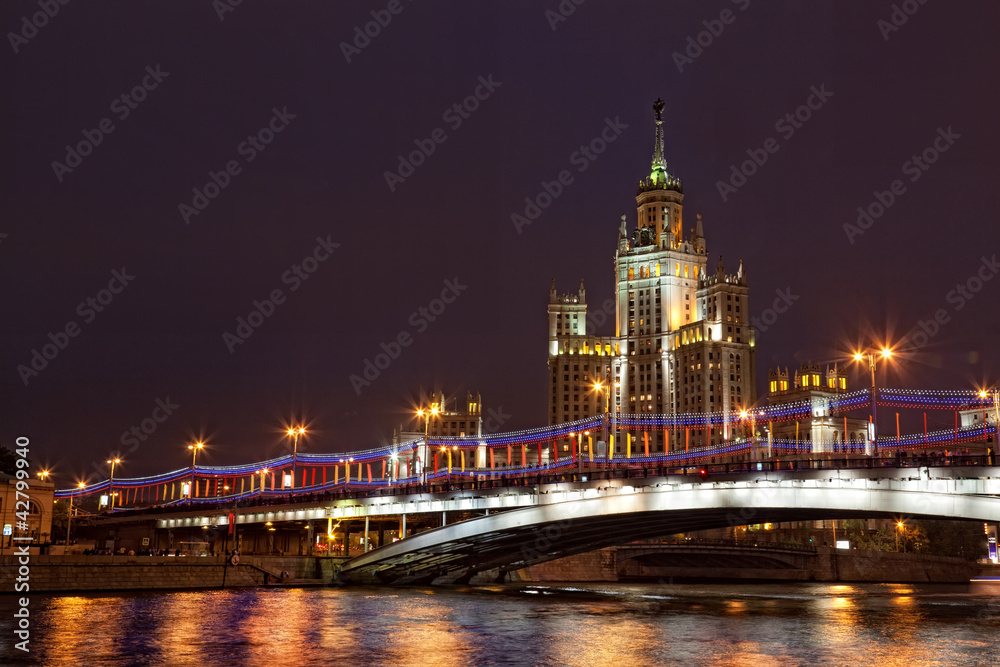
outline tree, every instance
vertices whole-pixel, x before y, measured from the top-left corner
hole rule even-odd
[[[11,450],[4,446],[0,445],[0,472],[12,475],[16,474],[17,467],[16,462],[19,457]]]
[[[959,557],[974,561],[987,554],[987,545],[981,522],[946,520],[918,520],[912,522],[915,528],[919,528],[926,537],[926,547],[920,550],[923,553],[945,556]]]

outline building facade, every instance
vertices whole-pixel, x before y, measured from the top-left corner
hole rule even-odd
[[[39,546],[52,542],[52,528],[54,493],[54,484],[35,478],[28,478],[30,488],[26,491],[18,491],[18,477],[0,472],[0,519],[3,529],[0,539],[0,554],[11,554],[17,546],[30,546],[32,553],[38,553]],[[31,537],[30,542],[14,540],[26,536]]]
[[[728,412],[752,405],[755,400],[754,332],[749,323],[749,291],[742,261],[736,274],[726,274],[721,257],[712,273],[708,272],[707,246],[700,214],[686,235],[683,219],[683,191],[680,178],[668,172],[664,152],[661,99],[653,105],[655,117],[654,152],[649,176],[640,181],[635,200],[637,217],[632,230],[622,215],[614,264],[615,286],[615,335],[608,337],[588,336],[586,294],[582,282],[577,293],[557,293],[554,280],[549,295],[549,423],[559,423],[607,413],[611,425],[607,440],[616,453],[625,451],[635,441],[648,438],[650,454],[696,446],[718,444],[730,438],[731,425],[682,433],[631,433],[617,429],[614,415],[633,413]]]
[[[803,364],[791,376],[787,367],[783,370],[779,368],[768,372],[768,404],[775,405],[808,402],[812,404],[812,414],[810,418],[797,421],[777,422],[770,426],[764,425],[768,439],[804,440],[811,443],[811,453],[817,454],[830,453],[838,449],[859,454],[870,453],[869,421],[865,419],[831,415],[830,401],[848,393],[847,371],[835,364],[824,369],[814,364]]]

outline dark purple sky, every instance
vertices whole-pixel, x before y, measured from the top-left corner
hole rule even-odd
[[[186,443],[199,434],[210,438],[205,463],[239,463],[282,453],[280,426],[296,414],[311,424],[305,452],[375,447],[408,415],[421,392],[435,387],[462,398],[470,387],[506,416],[501,430],[542,425],[546,417],[546,301],[553,276],[561,290],[575,290],[582,276],[593,305],[611,297],[618,216],[634,217],[635,183],[648,173],[653,137],[651,103],[664,98],[667,166],[684,180],[687,228],[702,212],[712,268],[721,253],[732,271],[742,257],[750,278],[752,313],[765,317],[780,290],[798,298],[758,336],[758,386],[763,390],[768,366],[836,360],[858,339],[889,334],[896,341],[939,312],[944,324],[891,371],[886,384],[962,388],[1000,377],[996,355],[1000,280],[976,284],[976,273],[992,278],[1000,240],[996,216],[999,10],[995,3],[927,3],[890,32],[893,2],[586,2],[553,28],[545,10],[558,11],[559,2],[403,3],[387,25],[347,62],[341,44],[392,3],[244,2],[220,19],[211,2],[67,3],[36,32],[22,23],[40,10],[38,1],[3,2],[4,163],[1,234],[0,443],[27,434],[35,459],[57,465],[61,487],[120,449],[128,477],[189,465]],[[520,234],[510,218],[566,168],[574,181]],[[359,396],[349,378],[403,332],[413,341]],[[223,337],[277,288],[285,299],[251,336],[231,353]],[[437,129],[446,138],[406,180],[389,189],[384,173]],[[724,202],[717,184],[771,137],[778,150]],[[237,172],[204,210],[185,221],[179,208],[232,160]],[[608,118],[628,126],[582,173],[571,155],[600,134]],[[68,325],[76,334],[26,385],[18,368]],[[850,238],[844,227],[898,179],[896,201],[862,233]],[[71,172],[52,166],[107,118],[114,127]],[[176,406],[146,441],[123,446],[121,436],[168,399]],[[296,288],[285,272],[315,251],[318,236],[340,245]],[[440,295],[447,279],[466,286],[433,322],[410,318]],[[798,128],[775,124],[809,100],[813,87],[833,93]],[[466,119],[444,112],[478,90],[480,76],[497,83]],[[132,278],[99,313],[86,307],[123,267]],[[940,129],[953,138],[925,171],[903,164],[933,145]],[[675,55],[707,28],[722,32],[680,70]],[[239,146],[274,120],[281,130],[262,151]],[[132,109],[120,98],[145,80],[150,89]],[[971,279],[975,294],[948,293]]]

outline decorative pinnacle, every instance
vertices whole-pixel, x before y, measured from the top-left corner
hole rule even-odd
[[[674,190],[678,192],[683,192],[680,179],[675,176],[671,176],[667,171],[667,163],[665,158],[662,113],[666,106],[663,100],[659,98],[653,103],[653,109],[655,116],[655,135],[654,150],[649,177],[640,181],[638,193],[654,190]]]
[[[660,169],[666,170],[666,162],[664,154],[664,143],[662,127],[662,114],[665,104],[663,100],[659,98],[653,103],[653,108],[655,115],[655,126],[656,124],[654,151],[651,168],[655,172]]]
[[[654,112],[656,115],[656,120],[657,124],[662,123],[662,112],[665,107],[665,103],[660,97],[654,102],[653,107]]]

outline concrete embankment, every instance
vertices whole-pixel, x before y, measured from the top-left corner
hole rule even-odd
[[[253,587],[268,584],[303,585],[326,585],[333,581],[337,565],[347,559],[330,557],[304,557],[242,556],[238,565],[228,564],[223,556],[205,557],[84,556],[75,555],[60,556],[30,556],[28,581],[31,592],[70,592],[221,588],[224,576],[226,588]],[[0,561],[0,593],[14,593],[20,566],[16,556],[1,556]]]
[[[989,568],[959,558],[906,553],[841,550],[820,546],[814,552],[787,557],[784,562],[774,561],[771,567],[759,567],[760,558],[749,549],[744,551],[746,566],[729,566],[679,565],[670,550],[664,549],[661,554],[650,553],[649,548],[637,556],[626,548],[612,547],[543,563],[513,572],[512,580],[545,582],[566,581],[682,580],[687,579],[718,580],[917,583],[963,583],[986,572]],[[711,559],[701,558],[703,564]]]

